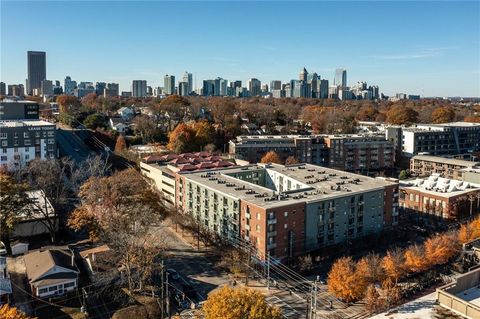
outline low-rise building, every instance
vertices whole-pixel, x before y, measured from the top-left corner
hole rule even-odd
[[[373,178],[308,164],[301,164],[286,166],[274,164],[259,164],[239,167],[185,173],[177,176],[176,202],[178,208],[194,217],[199,224],[227,240],[236,240],[241,239],[249,242],[264,256],[268,253],[273,257],[281,259],[292,257],[327,246],[351,242],[367,235],[381,232],[387,227],[395,225],[398,218],[398,209],[394,209],[394,203],[398,203],[398,183],[393,180]]]
[[[452,123],[438,124],[418,124],[413,127],[406,128],[402,128],[402,155],[409,158],[420,153],[427,153],[434,156],[443,155],[465,154],[471,152],[475,152],[480,150],[480,123],[457,122]]]
[[[294,156],[300,163],[307,163],[354,172],[374,172],[390,170],[394,167],[395,151],[393,142],[386,140],[385,135],[366,134],[362,135],[354,134],[343,134],[341,135],[292,135],[270,136],[240,136],[229,142],[229,153],[236,158],[247,160],[253,163],[259,162],[264,154],[270,151],[274,151],[284,160],[289,156]]]
[[[0,307],[4,304],[8,304],[10,300],[10,297],[12,293],[12,288],[11,281],[9,275],[7,271],[7,262],[6,257],[2,256],[0,256]]]
[[[226,167],[236,166],[235,162],[225,159],[218,155],[207,152],[199,152],[195,153],[170,154],[162,155],[151,155],[143,158],[140,164],[141,173],[145,176],[152,182],[168,203],[175,205],[175,198],[177,174],[188,172],[203,170],[216,169]]]
[[[476,319],[480,318],[480,268],[471,271],[460,276],[453,282],[436,289],[438,303],[443,307],[464,317],[470,319]]]
[[[462,180],[463,173],[463,169],[467,169],[475,167],[480,165],[480,162],[476,162],[463,160],[459,159],[442,157],[437,156],[423,155],[416,155],[411,158],[410,163],[410,173],[412,173],[416,176],[424,177],[425,176],[429,176],[435,173],[440,174],[441,177],[447,178],[451,179]]]
[[[42,249],[29,252],[24,257],[28,281],[33,295],[40,298],[44,298],[62,295],[77,288],[78,284],[78,276],[79,272],[74,260],[74,255],[70,250],[61,248],[51,248],[49,249]]]
[[[425,178],[418,178],[414,180],[404,181],[400,182],[400,206],[405,213],[416,213],[433,215],[445,219],[455,220],[456,219],[478,214],[480,210],[478,198],[480,198],[480,184],[477,184],[444,178],[437,173]]]

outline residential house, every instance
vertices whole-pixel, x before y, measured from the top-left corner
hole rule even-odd
[[[49,234],[49,230],[46,226],[48,218],[51,222],[54,220],[55,229],[58,230],[58,216],[56,216],[54,208],[42,190],[28,191],[27,194],[31,203],[26,207],[21,215],[20,221],[16,225],[12,234],[12,237],[28,237],[46,234]]]
[[[51,248],[32,251],[24,256],[28,281],[33,295],[42,298],[62,295],[77,288],[78,284],[78,276],[79,272],[74,262],[74,255],[70,250],[62,248]]]
[[[109,120],[109,125],[112,130],[116,131],[121,134],[124,134],[128,126],[122,117],[111,117]]]
[[[121,107],[117,112],[117,113],[124,121],[128,121],[132,120],[135,115],[135,111],[133,107]]]

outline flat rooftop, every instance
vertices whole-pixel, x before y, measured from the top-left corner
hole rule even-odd
[[[464,160],[449,158],[442,157],[438,156],[422,155],[416,155],[411,158],[414,160],[420,160],[433,162],[438,163],[443,163],[453,165],[468,167],[472,167],[480,165],[480,162],[477,162]]]
[[[473,287],[471,288],[463,291],[459,293],[455,294],[455,296],[476,306],[480,307],[480,287]]]
[[[413,180],[402,181],[400,184],[403,189],[413,190],[427,194],[448,198],[467,194],[471,192],[480,190],[480,185],[473,183],[456,180],[441,177],[436,173],[426,178],[417,178]]]
[[[56,126],[56,124],[41,120],[1,120],[0,123],[0,127],[15,127],[34,126]]]
[[[385,179],[378,179],[309,164],[301,164],[286,166],[275,164],[256,164],[247,166],[199,172],[185,173],[185,177],[194,182],[232,197],[246,200],[258,206],[269,208],[304,202],[314,202],[348,196],[355,194],[384,189],[384,187],[396,183]],[[298,184],[299,188],[280,193],[274,189],[248,182],[232,176],[237,173],[254,172],[262,171],[269,174],[278,173],[293,180]]]

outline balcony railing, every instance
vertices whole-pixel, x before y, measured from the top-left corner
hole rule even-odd
[[[278,219],[274,218],[272,219],[268,219],[267,222],[268,225],[275,224],[276,224],[277,220]]]

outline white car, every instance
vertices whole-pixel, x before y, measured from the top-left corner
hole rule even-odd
[[[5,246],[3,242],[0,241],[0,256],[3,256],[7,254],[7,251]]]

